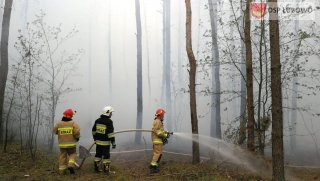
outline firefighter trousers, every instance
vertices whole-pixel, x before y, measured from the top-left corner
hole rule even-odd
[[[109,164],[111,163],[110,156],[110,145],[104,146],[100,145],[96,145],[96,152],[94,160],[96,162],[100,162],[102,158],[103,155],[103,159],[102,162],[105,164]]]
[[[67,168],[70,167],[75,167],[75,160],[77,155],[76,152],[76,147],[72,147],[74,148],[60,148],[60,152],[59,165],[59,172],[60,174],[64,174]],[[69,156],[69,160],[68,158]]]
[[[153,156],[151,164],[151,166],[158,166],[158,162],[160,158],[161,154],[162,156],[162,151],[163,145],[159,144],[154,144],[153,147]]]

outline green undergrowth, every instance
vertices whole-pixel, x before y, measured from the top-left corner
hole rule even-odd
[[[218,166],[211,160],[202,160],[200,164],[195,165],[191,164],[191,157],[164,154],[159,165],[160,172],[155,174],[149,174],[149,164],[152,156],[152,152],[136,153],[130,153],[111,155],[112,164],[111,165],[111,173],[108,175],[102,172],[96,174],[93,169],[93,155],[85,160],[83,167],[79,170],[76,170],[75,176],[68,173],[62,176],[58,176],[58,165],[59,153],[49,153],[43,148],[37,150],[36,160],[32,160],[26,149],[20,154],[20,146],[17,144],[10,144],[8,147],[7,153],[1,152],[0,163],[0,180],[5,181],[28,180],[43,181],[54,180],[52,181],[67,180],[71,180],[84,181],[93,180],[97,181],[102,180],[114,180],[118,181],[139,180],[143,181],[145,180],[164,181],[168,180],[172,181],[177,180],[187,181],[195,180],[214,181],[241,180],[246,181],[265,180],[257,173],[248,173],[244,171],[236,170],[226,167]],[[81,159],[76,161],[80,163]]]

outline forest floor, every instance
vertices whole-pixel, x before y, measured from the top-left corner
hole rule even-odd
[[[104,172],[99,173],[95,173],[93,169],[93,156],[86,159],[82,168],[73,175],[67,172],[65,175],[59,176],[58,171],[58,165],[59,153],[52,153],[48,154],[44,149],[38,149],[36,155],[36,159],[32,160],[27,150],[20,154],[20,146],[17,144],[10,144],[7,149],[7,152],[0,151],[0,181],[14,181],[18,180],[33,181],[65,180],[90,181],[108,180],[123,181],[139,180],[143,181],[148,180],[160,181],[173,180],[179,180],[183,181],[187,180],[234,181],[270,181],[270,176],[264,177],[260,172],[254,173],[240,169],[229,164],[216,164],[211,160],[202,160],[200,164],[195,165],[191,164],[193,158],[186,156],[179,156],[165,153],[160,163],[160,172],[155,174],[149,174],[149,163],[153,152],[135,153],[112,154],[111,157],[112,162],[111,167],[111,172],[108,176]],[[289,172],[294,180],[320,180],[320,171],[316,168],[290,168],[285,170]],[[80,163],[81,159],[76,161]]]

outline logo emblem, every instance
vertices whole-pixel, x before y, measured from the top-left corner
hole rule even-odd
[[[251,3],[251,15],[256,18],[259,19],[263,17],[264,17],[267,12],[266,11],[266,5],[267,7],[266,3]]]

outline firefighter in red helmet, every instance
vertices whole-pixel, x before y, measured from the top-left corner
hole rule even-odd
[[[150,164],[150,173],[155,173],[159,172],[158,165],[162,156],[162,148],[165,143],[164,142],[170,135],[168,132],[164,131],[163,125],[163,121],[164,115],[166,112],[162,109],[158,109],[156,112],[152,128],[151,137],[153,145],[153,156],[152,160]]]
[[[58,122],[54,125],[53,131],[57,136],[58,134],[58,142],[60,150],[59,169],[59,174],[61,175],[65,173],[66,169],[68,169],[72,175],[73,174],[75,173],[75,161],[77,153],[76,152],[76,144],[79,140],[80,136],[80,128],[79,126],[72,118],[76,112],[75,112],[71,109],[67,109],[63,114],[63,118]]]

